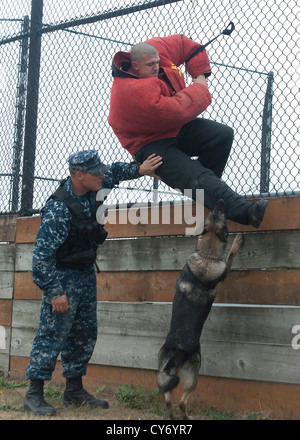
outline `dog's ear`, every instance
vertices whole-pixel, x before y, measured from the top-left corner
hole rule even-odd
[[[226,205],[224,200],[223,199],[219,199],[216,204],[214,210],[220,212],[225,215],[226,209]]]

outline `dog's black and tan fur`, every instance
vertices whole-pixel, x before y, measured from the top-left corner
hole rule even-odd
[[[159,353],[159,372],[157,380],[159,389],[164,395],[165,401],[171,418],[175,418],[171,396],[171,392],[178,384],[181,378],[183,385],[183,394],[179,403],[179,407],[182,413],[183,419],[189,419],[187,411],[187,403],[190,396],[196,388],[201,360],[200,353],[200,345],[199,341],[203,326],[211,309],[212,304],[216,296],[218,284],[225,279],[229,272],[234,258],[242,244],[243,240],[241,234],[237,235],[234,240],[225,263],[223,260],[228,234],[225,216],[225,205],[223,200],[219,200],[214,209],[205,220],[203,232],[199,235],[195,253],[189,257],[177,280],[176,292],[174,297],[170,329],[165,342]]]

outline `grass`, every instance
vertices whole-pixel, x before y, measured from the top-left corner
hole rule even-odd
[[[236,420],[236,417],[234,411],[222,411],[211,408],[209,409],[204,411],[205,416],[210,419],[213,420]]]
[[[125,404],[125,406],[131,409],[146,410],[153,412],[153,414],[162,418],[167,418],[167,411],[164,402],[162,402],[161,396],[158,389],[150,392],[145,392],[141,385],[134,386],[126,384],[117,388],[114,393],[117,399],[120,404]]]
[[[56,389],[50,385],[48,385],[45,387],[44,394],[45,399],[49,399],[62,400],[62,394],[63,394],[61,390],[57,389]]]
[[[5,388],[13,389],[22,387],[26,387],[28,386],[27,381],[25,381],[21,383],[17,383],[14,381],[9,381],[5,380],[4,376],[0,376],[0,389]]]
[[[123,403],[127,405],[130,409],[143,409],[151,407],[158,400],[159,390],[157,389],[149,393],[145,392],[141,385],[133,386],[126,384],[116,389],[115,394],[119,403]]]
[[[146,392],[141,385],[134,386],[126,384],[117,388],[113,393],[107,393],[106,397],[110,404],[110,408],[104,411],[87,407],[70,407],[66,408],[62,406],[62,400],[63,388],[46,384],[44,388],[45,398],[48,402],[54,406],[57,411],[57,417],[61,419],[74,420],[100,419],[105,420],[126,420],[143,419],[150,420],[154,418],[162,420],[168,420],[168,414],[164,400],[158,389],[150,392]],[[31,414],[23,412],[23,408],[24,396],[29,385],[28,381],[19,383],[0,376],[0,419],[28,419],[37,418]],[[222,411],[211,408],[205,408],[202,403],[189,404],[191,416],[198,419],[215,420],[266,420],[267,416],[260,413],[245,411],[239,413],[232,411]],[[98,394],[103,395],[105,386],[103,386],[92,392],[95,396]],[[178,409],[178,416],[180,417],[178,402],[176,402],[174,407]],[[38,416],[40,419],[44,416]]]
[[[133,409],[146,410],[144,409],[150,410],[156,415],[161,417],[166,420],[168,417],[167,411],[165,405],[160,396],[158,388],[150,393],[144,391],[141,385],[134,386],[126,384],[116,389],[115,394],[119,403],[123,404],[129,408]],[[203,418],[211,420],[236,420],[241,416],[232,411],[217,410],[214,408],[211,408],[202,410]],[[245,411],[243,418],[245,420],[264,420],[267,418],[262,415],[263,414]]]

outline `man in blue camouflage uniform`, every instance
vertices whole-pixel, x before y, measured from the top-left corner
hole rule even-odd
[[[39,329],[33,342],[29,365],[26,369],[26,376],[31,382],[24,401],[24,409],[37,414],[55,414],[55,409],[44,400],[43,388],[45,380],[50,380],[55,367],[57,358],[60,353],[63,367],[63,375],[66,379],[66,388],[63,395],[63,405],[73,403],[80,405],[84,403],[97,407],[108,408],[108,401],[95,398],[82,388],[82,376],[86,374],[87,364],[92,355],[97,337],[97,319],[96,315],[97,299],[97,292],[95,268],[93,262],[86,262],[86,258],[80,258],[78,267],[65,265],[59,253],[70,237],[74,226],[74,219],[66,204],[54,198],[49,199],[42,210],[42,221],[34,246],[32,271],[34,280],[43,292]],[[83,208],[84,214],[90,218],[94,215],[97,207],[96,196],[100,188],[111,189],[122,180],[136,179],[144,175],[155,176],[155,171],[162,163],[160,157],[154,155],[142,164],[116,162],[109,167],[100,161],[97,151],[89,150],[76,153],[68,158],[70,173],[70,177],[64,181],[62,188]]]

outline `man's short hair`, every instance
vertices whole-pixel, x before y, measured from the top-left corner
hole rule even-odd
[[[149,43],[141,42],[143,43],[139,43],[133,47],[130,53],[130,57],[131,61],[139,61],[143,60],[144,56],[147,55],[152,56],[157,54],[158,53],[156,48],[150,44]]]

